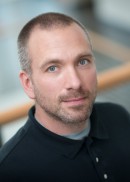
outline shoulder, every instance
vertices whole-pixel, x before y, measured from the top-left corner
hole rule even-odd
[[[92,122],[97,124],[93,125],[99,128],[98,130],[100,134],[101,130],[101,128],[104,127],[106,133],[109,133],[109,137],[110,135],[112,139],[119,137],[117,138],[119,139],[120,137],[122,141],[125,140],[129,140],[130,134],[130,115],[128,111],[123,107],[121,105],[110,103],[95,103],[94,106],[92,116]]]
[[[11,154],[12,154],[15,149],[20,143],[24,138],[26,135],[28,128],[28,124],[26,123],[25,125],[18,130],[16,134],[7,141],[0,149],[0,164]]]
[[[98,117],[99,118],[103,120],[104,122],[107,121],[111,122],[116,123],[116,122],[121,123],[125,121],[126,122],[129,124],[130,124],[130,113],[122,106],[118,104],[113,103],[109,103],[110,102],[106,103],[96,103],[94,104],[94,108]]]
[[[99,112],[100,112],[104,111],[106,115],[108,112],[109,116],[111,113],[118,113],[120,115],[124,114],[122,115],[124,116],[125,115],[130,116],[129,112],[122,106],[118,104],[108,102],[104,103],[98,103],[98,102],[94,104],[95,109]]]

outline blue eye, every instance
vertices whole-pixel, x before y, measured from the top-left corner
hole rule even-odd
[[[56,66],[50,66],[48,69],[49,72],[53,72],[56,71]]]
[[[88,64],[88,60],[87,59],[84,59],[80,60],[79,64],[81,65],[85,65]]]

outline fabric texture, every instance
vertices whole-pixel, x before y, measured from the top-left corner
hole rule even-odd
[[[35,107],[32,107],[29,113],[28,121],[26,123],[0,150],[0,182],[32,182],[30,181],[46,182],[56,181],[57,182],[101,182],[105,181],[110,182],[130,182],[130,115],[125,109],[118,105],[109,103],[95,103],[93,109],[90,119],[91,123],[91,128],[90,132],[88,136],[82,140],[77,140],[69,139],[51,132],[42,126],[35,120],[34,115],[35,111]]]

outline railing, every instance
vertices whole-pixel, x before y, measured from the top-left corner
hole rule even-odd
[[[124,64],[121,66],[108,70],[103,72],[98,75],[98,83],[99,83],[98,87],[98,91],[100,92],[104,90],[109,89],[124,83],[126,82],[130,82],[130,63],[125,63],[127,64]]]
[[[118,60],[125,62],[123,65],[103,72],[98,74],[98,92],[100,92],[106,89],[109,89],[120,84],[130,81],[130,48],[123,47],[123,46],[109,40],[91,31],[90,30],[90,34],[93,39],[92,41],[93,43],[94,50],[96,50],[96,51]],[[8,111],[1,112],[0,115],[0,125],[2,125],[13,121],[21,118],[27,116],[28,111],[29,109],[33,104],[33,102],[29,102],[24,104],[23,104],[7,110]],[[116,53],[117,50],[117,55]]]

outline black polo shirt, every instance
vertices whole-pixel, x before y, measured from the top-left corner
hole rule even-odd
[[[0,151],[0,181],[5,182],[31,182],[29,181],[48,182],[54,181],[59,182],[104,182],[125,182],[130,181],[130,116],[128,112],[121,107],[117,105],[108,103],[102,104],[95,104],[90,118],[91,124],[91,129],[88,137],[87,137],[82,140],[74,140],[63,137],[49,131],[37,122],[34,117],[35,108],[33,107],[29,112],[29,118],[27,122],[17,133],[11,140],[4,145]]]

